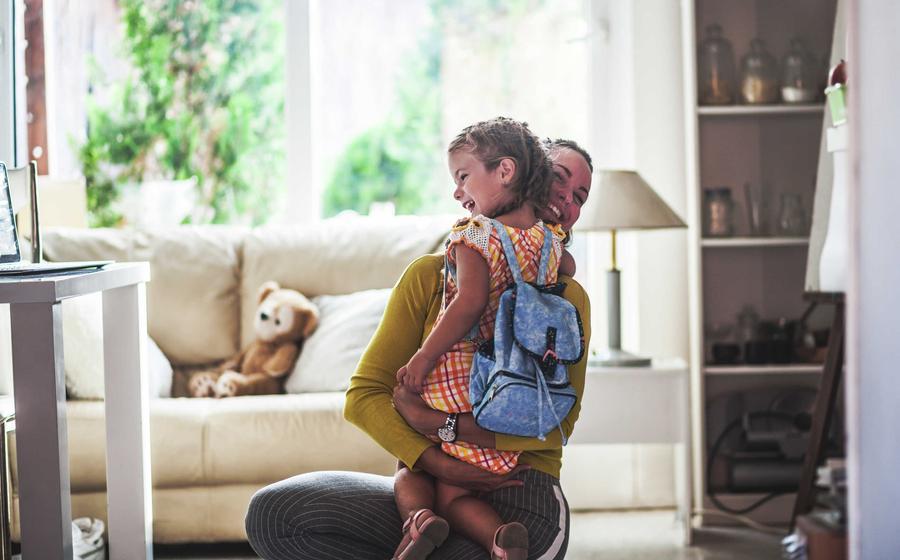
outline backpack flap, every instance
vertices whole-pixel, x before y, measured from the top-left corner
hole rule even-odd
[[[540,287],[525,283],[516,284],[515,308],[512,314],[513,330],[516,343],[529,354],[540,362],[543,370],[548,373],[558,364],[574,364],[581,360],[584,352],[584,343],[582,323],[577,309],[569,302],[561,296],[553,293],[556,286]]]

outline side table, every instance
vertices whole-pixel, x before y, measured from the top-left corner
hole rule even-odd
[[[71,507],[62,334],[62,299],[102,291],[107,463],[108,539],[110,554],[113,558],[152,558],[152,527],[149,440],[149,410],[146,369],[146,306],[145,285],[150,276],[148,263],[121,263],[108,265],[104,269],[59,273],[44,276],[0,277],[0,303],[10,303],[13,369],[13,390],[15,401],[21,542],[23,558],[73,558]]]
[[[687,364],[682,360],[654,360],[649,367],[602,367],[588,364],[582,406],[570,443],[579,444],[663,443],[675,445],[676,450],[674,475],[677,515],[682,527],[684,544],[690,544],[692,539],[691,524],[691,445],[689,375]]]
[[[15,431],[15,419],[14,406],[12,397],[5,395],[0,395],[0,560],[12,560],[12,542],[10,532],[10,519],[12,490],[10,480],[8,434]]]

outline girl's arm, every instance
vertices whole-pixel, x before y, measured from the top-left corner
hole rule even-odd
[[[397,371],[398,382],[420,392],[427,376],[433,369],[439,357],[447,352],[467,334],[479,321],[487,305],[489,296],[489,268],[483,256],[475,250],[463,244],[459,244],[454,248],[457,271],[457,295],[447,308],[441,319],[428,336],[422,346],[412,357],[407,364]]]

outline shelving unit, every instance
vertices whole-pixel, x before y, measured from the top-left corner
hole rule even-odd
[[[786,364],[782,365],[725,365],[705,366],[702,371],[707,375],[776,375],[780,376],[792,374],[818,374],[822,372],[823,368],[823,364]]]
[[[705,238],[701,240],[701,246],[705,248],[728,248],[751,247],[806,247],[809,243],[809,239],[805,237],[732,237],[730,238]]]
[[[759,106],[741,105],[711,106],[701,106],[697,107],[697,114],[702,117],[735,117],[746,116],[750,117],[759,116],[782,115],[821,115],[824,110],[823,104],[779,104],[777,105],[763,105]]]
[[[809,238],[783,235],[776,226],[783,194],[798,195],[810,220],[825,104],[797,104],[698,106],[698,51],[706,26],[717,22],[733,46],[739,78],[740,60],[754,37],[763,39],[769,52],[780,62],[793,36],[803,37],[811,51],[822,57],[829,52],[837,0],[796,0],[788,3],[765,0],[682,0],[682,27],[685,79],[686,165],[688,193],[691,354],[694,507],[711,513],[719,510],[706,494],[709,487],[716,488],[716,499],[738,510],[769,494],[759,488],[751,492],[736,492],[728,474],[714,469],[711,486],[706,474],[708,456],[712,443],[741,412],[765,410],[786,398],[803,399],[814,393],[823,368],[820,364],[713,365],[705,334],[712,327],[734,324],[743,306],[752,306],[762,320],[799,319],[807,307],[803,293]],[[732,191],[735,237],[722,238],[703,237],[704,188],[727,187]],[[792,493],[774,498],[746,515],[761,523],[780,524],[789,521],[793,500]],[[744,189],[748,183],[756,196],[763,221],[762,236],[750,227]],[[727,517],[706,513],[697,518],[703,525],[729,522]]]

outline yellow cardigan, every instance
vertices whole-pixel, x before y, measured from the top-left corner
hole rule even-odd
[[[382,320],[351,378],[344,409],[344,417],[364,431],[391,454],[407,465],[414,465],[422,453],[434,443],[411,428],[392,406],[392,392],[396,382],[396,373],[412,356],[422,344],[433,326],[441,305],[443,256],[428,255],[419,258],[408,267],[392,291]],[[554,429],[544,441],[496,433],[497,449],[523,451],[519,461],[558,478],[561,466],[562,446],[560,431]],[[569,436],[579,415],[584,384],[587,358],[586,352],[583,360],[569,368],[570,381],[579,397],[562,424],[562,430]],[[564,295],[578,309],[582,319],[586,346],[590,340],[590,311],[589,300],[583,288],[571,278],[562,277],[567,286]]]

